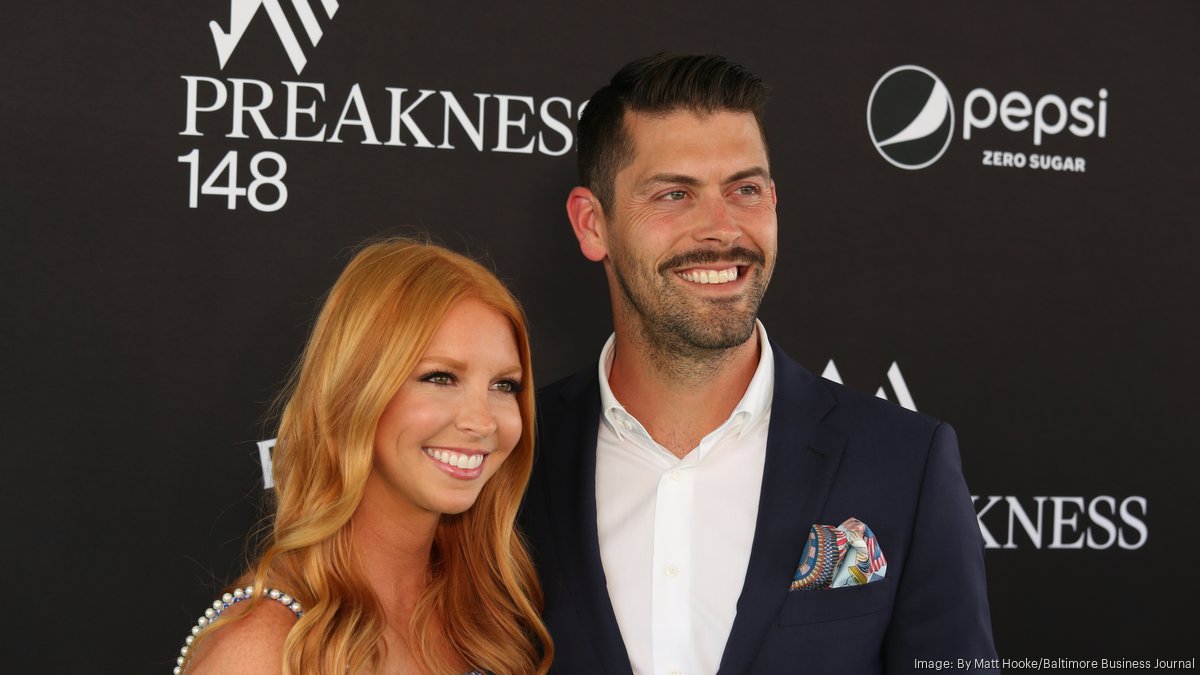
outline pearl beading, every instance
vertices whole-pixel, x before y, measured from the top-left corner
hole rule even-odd
[[[243,588],[235,588],[232,592],[226,593],[219,599],[213,602],[212,607],[205,610],[204,615],[198,619],[197,623],[191,630],[191,634],[185,639],[185,644],[180,650],[180,655],[177,659],[177,665],[173,670],[173,675],[181,675],[183,666],[191,646],[198,635],[204,628],[218,619],[225,610],[238,602],[252,598],[254,594],[254,587],[250,585]],[[263,589],[263,595],[282,604],[296,614],[297,618],[302,617],[303,613],[301,604],[289,595],[273,588]]]

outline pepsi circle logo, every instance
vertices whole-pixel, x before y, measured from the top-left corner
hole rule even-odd
[[[900,168],[911,170],[924,168],[936,162],[948,147],[954,131],[954,107],[947,88],[937,76],[927,69],[912,64],[894,68],[883,75],[875,85],[870,95],[867,113],[868,129],[874,146],[887,161]]]

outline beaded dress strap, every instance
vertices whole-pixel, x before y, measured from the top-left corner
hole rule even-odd
[[[252,598],[254,594],[254,588],[251,584],[243,588],[236,588],[231,592],[226,593],[219,599],[213,602],[211,608],[206,609],[203,616],[199,618],[196,625],[192,627],[191,634],[185,639],[185,644],[180,650],[180,655],[177,659],[177,665],[173,671],[173,675],[181,675],[182,667],[190,648],[197,636],[204,628],[218,619],[224,611],[234,604]],[[279,602],[290,610],[299,618],[303,616],[302,605],[289,595],[273,588],[267,588],[262,591],[263,596]]]

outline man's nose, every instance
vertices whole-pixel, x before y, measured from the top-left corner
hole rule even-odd
[[[731,205],[723,198],[713,198],[704,201],[700,219],[694,233],[695,239],[700,242],[718,243],[723,246],[730,246],[739,239],[742,234]]]

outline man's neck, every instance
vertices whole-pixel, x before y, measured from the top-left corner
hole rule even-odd
[[[639,420],[654,439],[681,459],[698,445],[703,437],[718,427],[727,419],[744,395],[758,365],[761,351],[757,329],[744,344],[727,349],[681,352],[656,345],[635,331],[624,331],[617,329],[613,360],[609,376],[610,389],[627,411]]]

